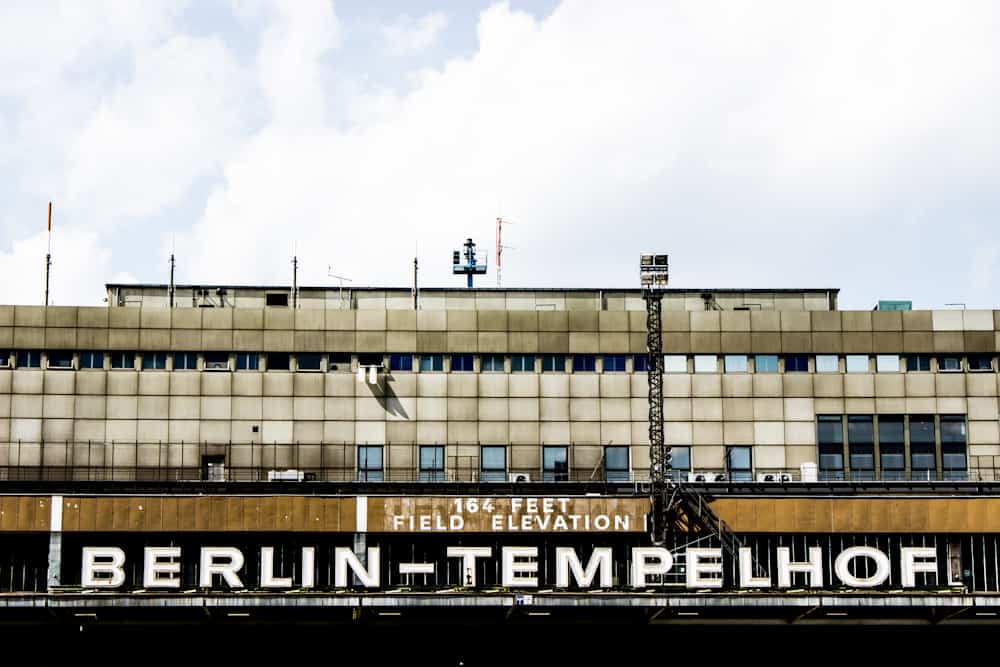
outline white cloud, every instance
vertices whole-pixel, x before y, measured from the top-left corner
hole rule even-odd
[[[412,19],[405,15],[398,18],[396,22],[382,27],[381,34],[384,49],[389,55],[397,57],[416,55],[426,50],[435,44],[443,30],[448,26],[447,16],[440,12],[431,12],[417,19]]]

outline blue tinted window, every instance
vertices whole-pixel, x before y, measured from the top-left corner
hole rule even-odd
[[[481,360],[481,372],[502,372],[505,370],[504,365],[504,355],[482,355]]]
[[[166,368],[166,360],[167,354],[164,352],[142,352],[142,368],[145,370],[162,370]]]
[[[383,464],[383,450],[382,446],[376,446],[366,445],[358,447],[358,479],[361,481],[383,481],[384,477]]]
[[[755,355],[755,372],[762,373],[770,373],[778,371],[778,359],[777,355]]]
[[[568,481],[568,468],[567,447],[563,446],[545,446],[543,449],[543,481]]]
[[[444,446],[421,446],[419,452],[419,470],[418,477],[419,481],[444,481]]]
[[[441,371],[443,370],[443,355],[435,354],[424,354],[420,356],[420,369],[422,372]]]
[[[633,355],[633,372],[646,372],[648,369],[648,355]]]
[[[549,355],[542,358],[542,368],[543,372],[561,372],[565,371],[565,356],[560,356]]]
[[[535,368],[535,357],[532,355],[511,355],[511,372],[534,372]]]
[[[629,477],[628,448],[624,446],[609,446],[605,448],[605,478],[609,481],[627,481]]]
[[[16,366],[19,368],[39,368],[41,364],[41,355],[40,351],[30,350],[19,350],[16,354]]]
[[[922,371],[931,371],[931,357],[928,355],[909,355],[906,360],[907,366],[907,371],[913,372]]]
[[[110,353],[111,359],[111,367],[114,369],[135,369],[135,353],[133,352],[115,351]]]
[[[596,355],[575,355],[573,358],[573,371],[578,372],[582,371],[587,372],[591,372],[595,370],[596,366]]]
[[[453,354],[451,357],[451,372],[469,372],[473,371],[473,355],[469,354]]]
[[[730,479],[734,481],[749,481],[752,479],[751,464],[751,448],[748,446],[734,446],[727,449],[727,465]]]
[[[236,357],[237,367],[236,365],[237,370],[259,370],[259,353],[237,353]]]
[[[481,449],[481,470],[480,479],[483,481],[504,481],[506,478],[506,458],[505,453],[507,449],[503,446],[483,446]]]
[[[198,365],[198,354],[194,352],[175,352],[173,356],[174,358],[174,370],[196,370]]]
[[[390,354],[390,371],[413,371],[413,354]]]
[[[79,353],[80,364],[80,368],[85,369],[103,369],[104,363],[104,355],[103,351],[85,351]]]
[[[603,359],[603,372],[625,372],[625,355],[605,355]]]
[[[808,357],[805,355],[785,355],[785,372],[808,372]]]

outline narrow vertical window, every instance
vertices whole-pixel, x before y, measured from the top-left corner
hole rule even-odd
[[[383,446],[369,445],[358,446],[358,481],[384,481],[383,455]]]
[[[727,472],[730,480],[735,481],[752,481],[752,470],[751,447],[747,446],[733,446],[727,448]]]
[[[506,481],[506,448],[503,446],[490,445],[481,447],[480,480],[488,482]]]
[[[444,446],[436,446],[421,446],[419,450],[419,466],[418,481],[444,481]]]
[[[911,415],[909,421],[911,480],[935,480],[937,476],[935,444],[935,424],[933,415]]]
[[[878,420],[878,434],[881,470],[881,479],[889,481],[900,481],[905,479],[904,428],[904,421],[902,415],[879,415]]]
[[[543,449],[543,481],[568,481],[569,477],[568,472],[568,452],[566,446],[545,446]]]
[[[629,457],[628,446],[606,446],[604,449],[604,458],[605,480],[613,482],[628,481],[630,476],[629,471]]]
[[[967,457],[967,443],[966,420],[965,415],[942,415],[940,419],[941,437],[941,451],[943,480],[968,480]]]
[[[869,415],[848,415],[848,444],[851,480],[860,481],[871,481],[875,480],[874,467],[874,440],[873,417]]]
[[[819,460],[819,479],[824,480],[843,480],[844,474],[843,431],[841,415],[819,415],[817,426],[817,441]]]

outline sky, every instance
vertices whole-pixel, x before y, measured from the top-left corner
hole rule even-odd
[[[167,282],[170,253],[174,252],[178,284],[291,284],[293,255],[299,258],[299,285],[410,286],[415,255],[419,258],[421,286],[464,286],[464,277],[451,275],[451,252],[472,237],[489,268],[477,285],[497,286],[495,220],[504,218],[501,285],[512,287],[637,287],[640,253],[669,253],[672,288],[841,288],[840,308],[869,309],[880,299],[909,299],[919,308],[1000,308],[1000,4],[992,1],[676,1],[490,0],[414,1],[143,0],[5,0],[0,15],[0,303],[42,304],[48,203],[53,202],[51,304],[101,305],[106,282]]]

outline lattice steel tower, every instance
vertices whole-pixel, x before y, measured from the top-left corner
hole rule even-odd
[[[647,367],[648,379],[650,486],[652,507],[651,534],[654,543],[662,542],[673,522],[670,516],[671,448],[665,443],[663,416],[663,367],[661,314],[663,291],[667,287],[669,275],[668,255],[640,255],[640,279],[647,312]]]

